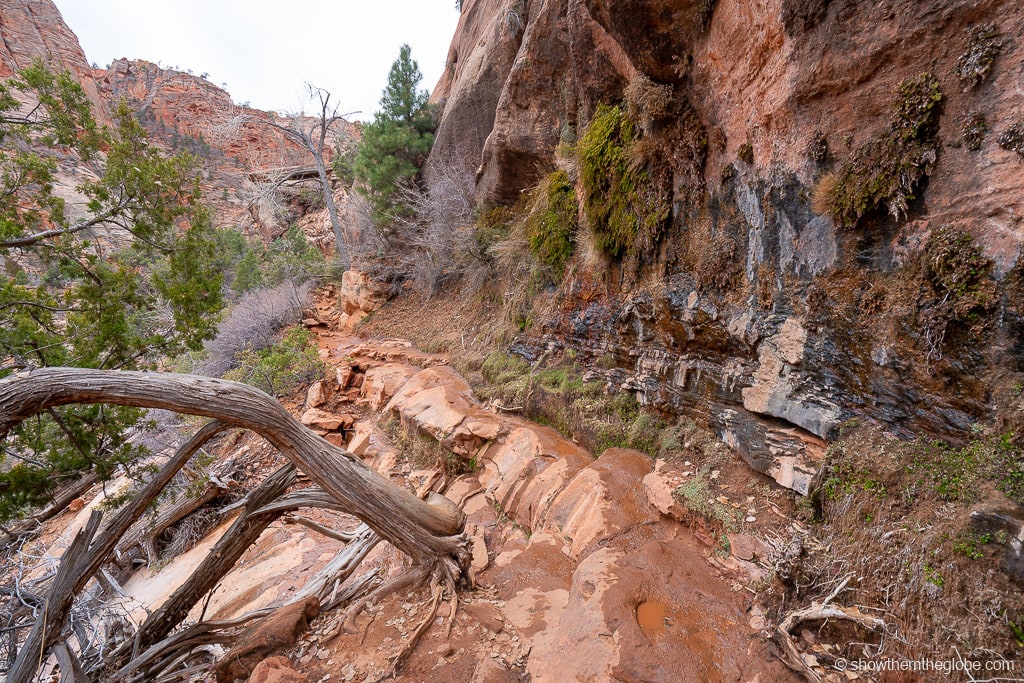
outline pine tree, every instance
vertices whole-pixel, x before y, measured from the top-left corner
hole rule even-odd
[[[195,159],[185,154],[166,157],[148,144],[145,131],[125,101],[116,106],[112,131],[97,125],[82,87],[66,72],[54,74],[38,63],[0,87],[0,262],[7,275],[0,283],[0,378],[25,367],[70,366],[101,369],[150,369],[161,359],[200,346],[214,333],[221,304],[221,284],[210,216],[201,203]],[[43,502],[54,487],[90,471],[108,478],[120,464],[133,464],[142,452],[125,438],[127,431],[139,423],[142,413],[136,408],[78,406],[54,409],[22,425],[5,441],[0,457],[0,520],[8,519],[26,507]],[[81,183],[76,189],[85,200],[84,212],[71,210],[55,190],[59,166],[74,155],[103,169],[99,178]]]
[[[422,166],[432,146],[436,127],[433,108],[428,104],[429,92],[418,89],[422,75],[408,45],[402,45],[398,59],[393,63],[375,120],[364,127],[363,134],[353,166],[357,190],[369,201],[374,221],[383,234],[388,235],[397,216],[407,215],[412,209],[402,201],[402,190],[416,184]]]

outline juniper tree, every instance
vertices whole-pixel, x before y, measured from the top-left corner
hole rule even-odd
[[[0,281],[0,378],[27,367],[68,366],[102,369],[149,369],[163,358],[198,347],[214,333],[221,302],[221,277],[216,267],[211,218],[201,203],[195,158],[185,154],[166,156],[154,147],[126,101],[117,105],[112,115],[114,125],[109,130],[97,123],[83,89],[67,72],[53,73],[38,63],[0,86],[0,261],[5,275]],[[125,438],[143,415],[138,409],[94,405],[51,409],[24,423],[4,442],[0,458],[0,522],[44,501],[55,486],[89,471],[109,477],[119,464],[131,463],[142,453]],[[61,184],[70,174],[85,177],[72,192]]]

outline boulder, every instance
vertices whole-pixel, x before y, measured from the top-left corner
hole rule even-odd
[[[349,415],[338,415],[321,410],[317,408],[310,408],[304,412],[300,418],[300,422],[304,425],[311,428],[329,431],[335,431],[341,428],[347,429],[351,428],[354,422],[353,416]]]
[[[367,370],[360,388],[360,395],[374,411],[380,410],[409,379],[419,372],[421,369],[405,363],[388,363]]]
[[[393,289],[391,285],[374,281],[366,275],[358,271],[351,269],[342,274],[342,282],[338,295],[339,304],[344,314],[359,318],[378,309],[392,297]]]
[[[317,381],[312,384],[307,391],[306,401],[305,404],[307,408],[316,408],[324,404],[327,400],[327,395],[322,381]]]
[[[478,476],[489,497],[497,503],[503,511],[524,526],[531,529],[539,527],[543,513],[576,473],[594,461],[588,453],[549,428],[517,420],[509,420],[510,432],[503,441],[490,448],[482,458],[483,469]]]
[[[265,659],[257,664],[249,678],[247,683],[309,683],[308,678],[297,670],[286,657],[279,655]]]

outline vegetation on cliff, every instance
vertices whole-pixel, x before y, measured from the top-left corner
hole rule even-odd
[[[867,213],[883,208],[896,219],[906,215],[917,188],[937,160],[938,146],[936,139],[943,95],[934,74],[924,73],[915,78],[905,80],[897,88],[888,127],[884,131],[861,146],[834,176],[826,176],[819,191],[825,195],[825,209],[837,223],[846,227],[854,227]]]
[[[619,257],[656,242],[664,228],[670,212],[669,202],[659,186],[653,181],[649,172],[638,160],[634,148],[640,137],[636,125],[621,107],[612,107],[601,105],[580,137],[576,148],[579,164],[583,211],[594,234],[596,246],[609,256]]]

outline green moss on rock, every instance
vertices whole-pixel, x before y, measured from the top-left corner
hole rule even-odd
[[[920,182],[930,171],[937,158],[938,147],[936,137],[943,95],[933,74],[925,73],[902,82],[898,87],[889,125],[884,132],[860,147],[839,171],[828,198],[829,211],[836,222],[844,227],[853,227],[868,213],[884,208],[897,220],[906,214]]]
[[[578,226],[578,207],[574,187],[566,171],[556,171],[545,178],[536,190],[531,210],[526,220],[526,234],[529,246],[533,254],[550,272],[556,280],[561,278],[574,249],[575,234]]]
[[[670,202],[664,189],[654,181],[645,165],[636,161],[644,159],[634,149],[640,139],[636,126],[620,107],[610,107],[601,105],[577,144],[584,213],[594,233],[596,246],[608,256],[617,257],[641,251],[641,245],[653,245],[661,235],[670,212]]]

